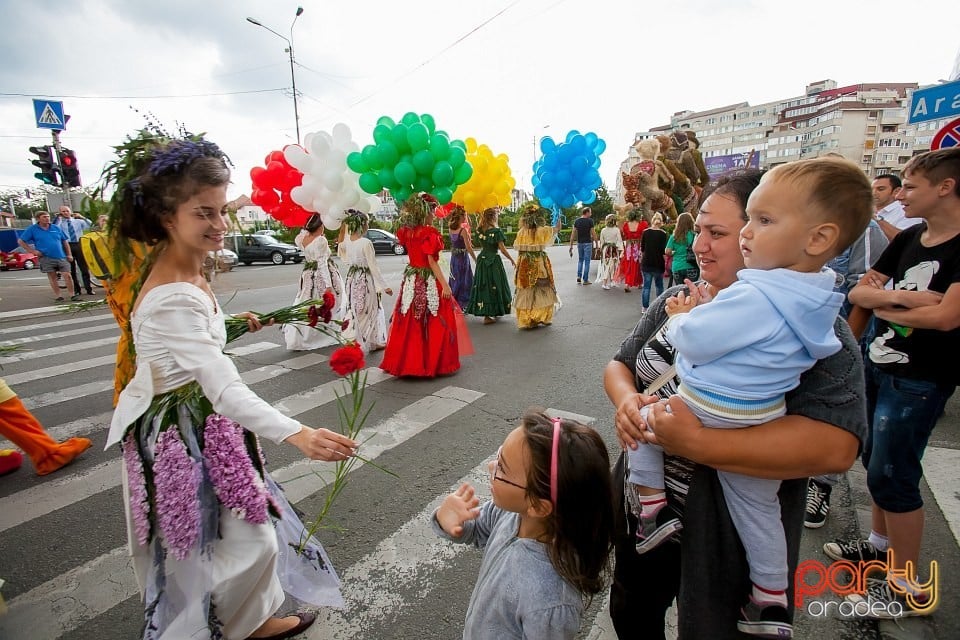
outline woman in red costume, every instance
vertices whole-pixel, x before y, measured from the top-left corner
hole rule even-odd
[[[620,275],[624,282],[624,291],[629,292],[632,287],[638,288],[643,284],[640,269],[640,239],[644,231],[648,226],[638,209],[634,208],[627,212],[627,220],[623,225],[621,232],[624,243],[624,254],[620,263]]]
[[[436,202],[428,193],[411,196],[402,206],[400,224],[397,235],[409,258],[393,315],[381,368],[394,376],[429,377],[454,373],[460,368],[456,313],[450,287],[438,264],[439,254],[444,246],[440,232],[432,225]]]

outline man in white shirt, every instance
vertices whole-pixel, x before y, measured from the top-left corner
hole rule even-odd
[[[896,199],[902,184],[898,176],[891,174],[883,174],[876,177],[872,183],[876,212],[875,219],[886,237],[890,242],[902,230],[922,222],[922,218],[906,218],[901,204]]]

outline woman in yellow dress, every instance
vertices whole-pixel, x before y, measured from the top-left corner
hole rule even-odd
[[[559,300],[556,291],[551,263],[545,249],[552,245],[555,237],[559,232],[561,225],[559,218],[555,226],[546,226],[545,216],[548,212],[537,203],[531,202],[524,206],[521,212],[520,227],[513,246],[520,253],[516,263],[514,305],[518,329],[532,329],[542,325],[550,325]]]

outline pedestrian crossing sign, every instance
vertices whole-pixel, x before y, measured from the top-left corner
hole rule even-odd
[[[62,101],[54,101],[37,99],[33,99],[33,103],[37,127],[42,128],[56,130],[65,130],[65,121],[63,105]]]

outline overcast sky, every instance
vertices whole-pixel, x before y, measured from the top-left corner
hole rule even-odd
[[[0,188],[38,186],[26,147],[50,143],[50,133],[35,126],[31,97],[61,99],[71,119],[61,142],[76,151],[85,185],[94,183],[115,144],[144,123],[132,108],[152,113],[171,130],[180,122],[193,132],[204,131],[230,155],[236,166],[230,197],[250,192],[249,172],[270,151],[295,142],[289,63],[282,39],[244,20],[248,15],[288,37],[298,3],[305,10],[293,29],[301,136],[345,122],[360,146],[372,143],[372,127],[382,114],[398,119],[408,111],[433,114],[438,126],[457,138],[472,137],[509,157],[514,178],[529,192],[535,139],[547,134],[562,140],[569,130],[594,131],[608,143],[599,172],[609,187],[636,131],[667,123],[674,111],[708,109],[745,100],[753,104],[801,94],[806,84],[830,77],[841,85],[882,81],[931,84],[949,76],[960,42],[935,39],[943,22],[957,23],[956,0],[887,1],[809,0],[805,3],[737,0],[474,0],[348,1],[234,0],[0,0]]]

